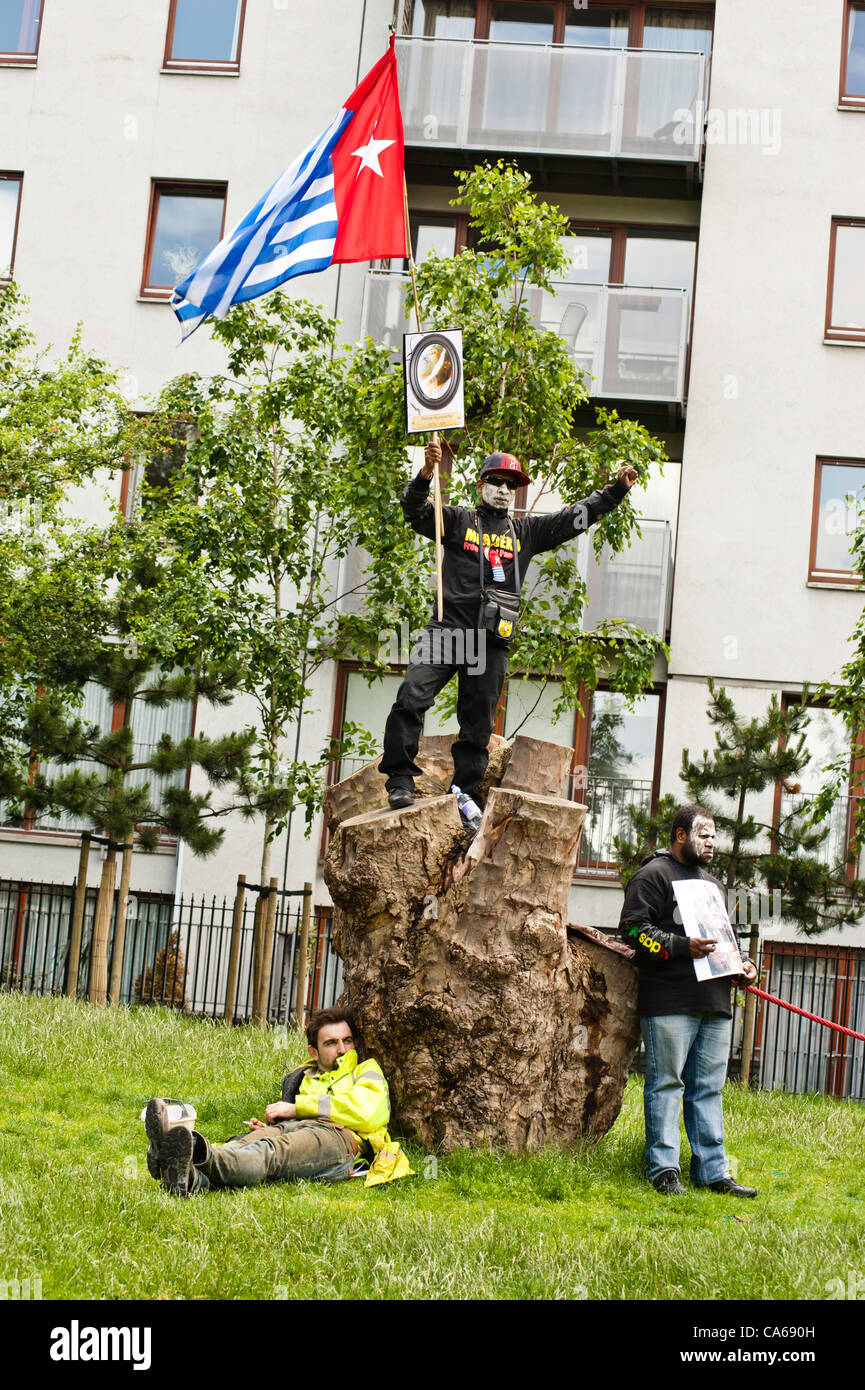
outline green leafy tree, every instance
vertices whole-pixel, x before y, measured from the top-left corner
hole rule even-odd
[[[483,457],[496,450],[512,451],[526,464],[540,490],[533,507],[552,499],[577,500],[614,478],[623,462],[635,466],[641,482],[666,459],[662,444],[637,423],[620,419],[614,410],[597,410],[598,428],[578,439],[574,421],[576,408],[588,400],[588,390],[565,342],[555,333],[541,329],[532,311],[537,296],[554,290],[553,281],[567,266],[562,240],[568,229],[567,218],[532,193],[529,175],[501,161],[463,173],[454,204],[468,207],[479,248],[449,259],[431,255],[417,271],[418,300],[424,325],[459,323],[464,333],[466,426],[447,437],[453,457],[450,479],[450,499],[470,507],[478,502],[475,483]],[[578,707],[581,682],[593,690],[601,676],[609,676],[612,686],[632,699],[651,683],[655,654],[666,649],[662,640],[621,620],[605,620],[591,634],[581,631],[587,589],[580,574],[576,546],[563,546],[535,560],[511,660],[513,672],[553,672],[559,683],[554,715]],[[598,557],[605,543],[619,553],[640,533],[631,502],[627,499],[592,529],[592,544]]]
[[[810,761],[806,746],[807,698],[785,710],[774,696],[765,714],[747,721],[737,713],[728,693],[709,681],[708,717],[715,731],[715,747],[694,761],[684,749],[680,777],[687,791],[683,801],[703,804],[715,819],[718,841],[711,871],[724,883],[729,895],[741,892],[780,893],[782,915],[806,935],[816,935],[830,928],[840,928],[857,923],[865,906],[865,883],[851,876],[852,859],[845,854],[834,863],[822,852],[832,831],[828,825],[813,825],[809,803],[794,800],[781,815],[777,827],[756,817],[748,808],[748,798],[777,788],[795,795],[799,788],[796,780]],[[625,883],[652,848],[669,846],[670,824],[680,801],[666,795],[652,816],[632,810],[633,837],[616,837],[617,866]],[[748,918],[744,901],[738,914],[740,922]]]
[[[142,521],[162,528],[164,605],[139,617],[134,624],[142,644],[168,661],[190,645],[239,670],[238,689],[253,712],[246,814],[264,816],[260,882],[269,879],[272,843],[296,805],[304,805],[308,825],[321,800],[327,766],[337,754],[373,754],[376,746],[362,728],[347,725],[340,740],[326,739],[315,755],[305,758],[290,737],[312,697],[316,673],[328,662],[347,656],[364,661],[370,675],[385,668],[381,633],[420,622],[427,597],[419,580],[412,537],[403,524],[397,500],[407,478],[400,392],[379,390],[382,379],[393,375],[387,350],[373,344],[337,351],[336,324],[313,305],[275,292],[254,306],[234,309],[211,330],[227,351],[227,373],[208,380],[186,375],[168,384],[156,407],[166,432],[186,420],[187,442],[163,473],[162,485],[143,492]],[[351,583],[340,577],[361,556]]]

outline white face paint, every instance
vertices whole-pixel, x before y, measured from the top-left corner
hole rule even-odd
[[[481,496],[485,505],[496,510],[506,510],[510,507],[512,495],[511,489],[505,483],[494,483],[490,481],[482,481],[481,486]]]

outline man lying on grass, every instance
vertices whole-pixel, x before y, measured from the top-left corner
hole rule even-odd
[[[334,1182],[348,1179],[357,1160],[379,1154],[388,1143],[387,1126],[390,1116],[388,1086],[380,1067],[371,1057],[359,1062],[360,1039],[352,1015],[335,1007],[313,1013],[306,1029],[310,1062],[285,1078],[282,1100],[266,1105],[264,1122],[254,1118],[248,1121],[252,1132],[214,1146],[198,1132],[169,1124],[167,1103],[161,1099],[150,1100],[145,1113],[145,1126],[150,1145],[147,1156],[148,1171],[174,1196],[185,1197],[206,1190],[304,1178]]]

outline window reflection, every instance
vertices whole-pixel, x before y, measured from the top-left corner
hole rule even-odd
[[[849,96],[865,96],[865,4],[851,6],[848,23],[845,94]]]
[[[174,23],[170,58],[179,61],[237,62],[238,42],[242,0],[176,0]]]
[[[37,46],[42,0],[3,0],[0,4],[0,52],[19,55],[35,54]]]
[[[7,279],[11,276],[16,222],[21,184],[20,179],[0,178],[0,281]]]
[[[159,192],[158,197],[153,242],[147,284],[152,287],[173,287],[190,274],[220,240],[223,216],[224,197],[220,195],[200,195]]]

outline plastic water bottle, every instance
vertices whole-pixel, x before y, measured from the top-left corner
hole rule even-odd
[[[452,784],[450,790],[452,794],[456,795],[459,811],[472,830],[478,830],[481,824],[482,814],[481,810],[468,794],[461,791],[457,784]]]

